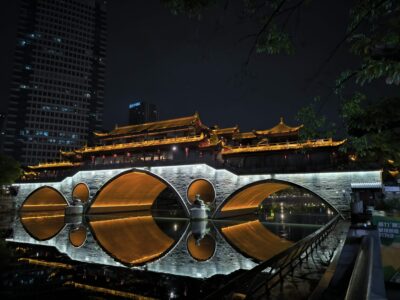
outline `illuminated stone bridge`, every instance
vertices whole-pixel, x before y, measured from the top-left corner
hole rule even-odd
[[[157,197],[168,187],[175,192],[187,215],[196,194],[200,194],[202,199],[213,205],[212,217],[221,218],[248,213],[257,209],[260,203],[274,193],[292,187],[299,187],[319,197],[338,211],[345,211],[349,209],[351,183],[368,182],[381,182],[381,171],[356,171],[312,173],[240,175],[234,174],[224,169],[215,169],[205,164],[150,167],[128,169],[117,169],[80,171],[73,176],[56,183],[25,183],[15,184],[20,187],[17,199],[17,204],[27,210],[38,210],[50,208],[58,209],[71,203],[74,197],[90,202],[88,213],[100,213],[114,211],[125,211],[150,209]]]

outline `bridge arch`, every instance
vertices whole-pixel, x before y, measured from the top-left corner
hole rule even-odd
[[[274,193],[293,187],[301,189],[306,191],[329,206],[334,211],[340,214],[338,210],[330,203],[318,194],[309,189],[297,184],[288,181],[273,179],[264,179],[266,180],[255,181],[240,188],[233,193],[220,203],[213,215],[213,218],[223,218],[247,214],[255,211],[262,202],[263,201]]]
[[[59,191],[53,187],[49,186],[43,186],[36,189],[29,194],[24,201],[21,206],[20,211],[23,212],[45,211],[60,210],[64,210],[69,204],[64,195]]]
[[[72,199],[78,199],[85,203],[89,201],[90,196],[90,192],[89,188],[87,184],[83,182],[79,182],[81,183],[76,184],[73,189],[72,192]]]
[[[190,183],[187,188],[186,192],[187,200],[192,204],[194,203],[196,195],[198,194],[205,203],[210,204],[215,202],[215,200],[216,194],[214,185],[208,180],[203,178],[197,178],[190,182]]]
[[[119,174],[108,181],[98,190],[88,208],[88,213],[96,213],[119,212],[141,210],[149,210],[158,197],[164,190],[168,188],[172,189],[182,206],[187,217],[189,214],[189,210],[187,205],[178,192],[170,183],[163,178],[149,171],[140,169],[130,169]]]

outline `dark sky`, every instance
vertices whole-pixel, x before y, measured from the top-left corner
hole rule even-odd
[[[283,115],[289,124],[293,124],[296,111],[318,95],[326,104],[322,112],[334,117],[337,110],[337,99],[330,91],[335,79],[341,71],[356,64],[358,59],[348,54],[345,48],[340,51],[315,80],[310,80],[321,64],[345,33],[348,15],[349,0],[314,1],[293,18],[290,30],[295,42],[295,55],[254,55],[245,73],[242,66],[253,41],[238,42],[244,35],[258,31],[254,23],[248,22],[242,23],[239,18],[240,8],[233,0],[227,11],[217,5],[205,11],[203,20],[194,20],[184,16],[175,16],[157,0],[136,1],[128,0],[109,0],[108,5],[108,35],[106,93],[104,128],[127,123],[127,106],[131,101],[142,100],[158,104],[161,119],[190,115],[198,111],[204,123],[210,125],[231,126],[237,124],[244,130],[267,128],[276,124]],[[3,108],[8,97],[15,37],[17,13],[17,0],[6,0],[0,15],[2,43],[0,61],[2,68],[0,76],[0,95]],[[384,87],[387,94],[397,91]],[[373,94],[383,86],[372,88]]]

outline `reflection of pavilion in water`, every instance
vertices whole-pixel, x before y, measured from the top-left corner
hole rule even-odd
[[[108,265],[144,268],[150,271],[202,278],[207,278],[216,274],[229,274],[239,269],[248,269],[255,266],[256,262],[268,259],[290,246],[292,242],[281,238],[273,233],[258,220],[232,224],[225,224],[220,222],[216,225],[210,221],[199,221],[190,223],[184,219],[169,219],[153,217],[149,214],[125,213],[114,215],[99,215],[83,220],[78,218],[72,219],[65,217],[60,211],[50,211],[46,213],[30,212],[22,212],[20,216],[20,222],[16,222],[14,228],[14,237],[8,241],[30,244],[54,246],[62,253],[67,254],[71,259],[84,262]]]

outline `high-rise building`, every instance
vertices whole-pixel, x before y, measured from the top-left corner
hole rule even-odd
[[[12,86],[7,115],[6,134],[4,145],[4,152],[13,156],[24,165],[60,159],[60,149],[67,150],[79,147],[91,141],[93,131],[102,129],[106,49],[106,1],[94,0],[21,0],[20,11]]]
[[[137,101],[130,104],[129,105],[129,124],[132,125],[145,123],[150,122],[158,121],[159,116],[157,108],[158,107],[154,104],[149,103],[142,101]]]
[[[0,153],[2,153],[5,151],[3,150],[5,135],[5,128],[6,114],[2,112],[0,112]]]

